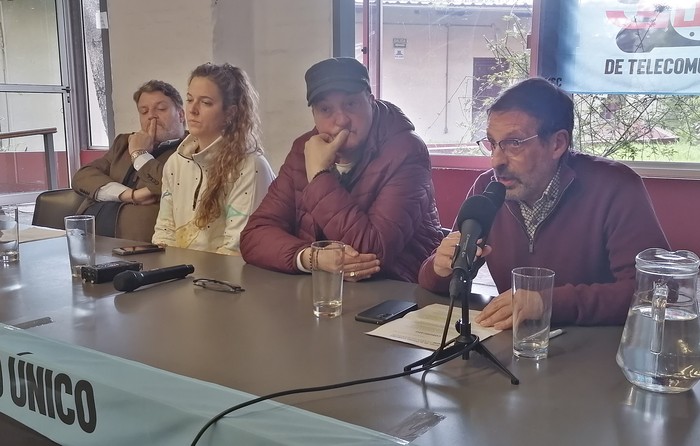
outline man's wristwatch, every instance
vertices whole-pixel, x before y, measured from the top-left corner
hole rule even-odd
[[[141,149],[133,152],[130,155],[132,163],[140,156],[144,154],[146,154],[149,152],[146,150]]]

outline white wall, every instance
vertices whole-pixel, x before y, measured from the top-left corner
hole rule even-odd
[[[277,0],[255,0],[255,13],[254,20],[256,44],[255,61],[255,83],[260,92],[264,138],[270,160],[275,168],[281,165],[289,150],[294,139],[303,133],[313,128],[313,121],[310,110],[306,102],[305,72],[314,63],[332,56],[332,1],[298,0],[281,2]]]
[[[139,86],[150,79],[158,79],[171,83],[184,95],[189,74],[193,68],[202,63],[212,60],[212,21],[211,0],[108,0],[108,10],[111,68],[113,91],[112,95],[116,133],[128,132],[138,128],[138,117],[132,95]]]
[[[263,140],[268,158],[276,171],[281,165],[295,137],[312,128],[313,122],[305,100],[304,73],[311,64],[332,55],[332,1],[296,0],[292,2],[273,0],[109,0],[110,44],[115,125],[117,133],[134,130],[139,124],[131,95],[145,80],[156,78],[171,82],[185,95],[187,76],[195,66],[208,61],[219,63],[228,62],[239,66],[248,72],[261,97],[260,111],[263,127]]]

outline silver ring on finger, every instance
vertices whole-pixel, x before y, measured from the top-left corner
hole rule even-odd
[[[354,278],[356,276],[356,272],[355,271],[352,271],[349,273],[349,277]]]

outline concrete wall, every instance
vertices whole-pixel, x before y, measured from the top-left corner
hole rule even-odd
[[[332,1],[298,0],[282,3],[276,0],[109,0],[108,5],[110,30],[115,128],[118,133],[132,130],[139,125],[131,94],[145,79],[158,78],[172,83],[185,95],[189,73],[196,65],[209,61],[219,63],[228,62],[239,66],[247,71],[260,94],[260,109],[266,153],[275,171],[281,165],[295,137],[312,128],[313,122],[305,100],[304,72],[312,63],[332,55]]]
[[[138,128],[139,122],[132,94],[141,84],[150,79],[159,79],[173,84],[184,96],[188,75],[195,66],[212,60],[212,0],[109,0],[107,4],[108,12],[114,118],[116,133],[130,132]]]

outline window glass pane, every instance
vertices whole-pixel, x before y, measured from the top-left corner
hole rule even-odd
[[[474,141],[485,136],[486,109],[503,88],[530,76],[530,53],[527,47],[528,36],[531,32],[532,1],[517,0],[469,2],[382,0],[381,27],[370,19],[377,16],[379,8],[376,0],[370,1],[368,11],[364,12],[364,2],[357,0],[357,18],[356,57],[361,60],[366,56],[362,49],[369,46],[367,61],[372,76],[379,63],[379,96],[398,105],[415,124],[417,131],[435,154],[482,155]],[[573,94],[576,114],[573,145],[576,150],[620,160],[667,162],[700,162],[700,97],[649,94]],[[540,45],[540,58],[551,62],[554,56],[544,49],[556,44],[558,35],[548,36]],[[377,33],[381,35],[381,58],[373,47]],[[364,34],[363,24],[369,20],[368,31]],[[556,8],[557,2],[542,3]]]
[[[418,132],[434,153],[444,153],[466,155],[481,155],[475,141],[485,135],[485,121],[484,110],[500,90],[499,85],[528,77],[527,62],[530,53],[526,48],[526,40],[531,28],[532,6],[526,1],[479,2],[479,6],[472,6],[477,2],[411,1],[390,1],[383,1],[382,22],[381,97],[399,106],[413,122]],[[495,74],[511,67],[506,79],[497,78]]]
[[[58,181],[61,187],[68,187],[66,149],[62,100],[62,94],[40,93],[0,93],[0,124],[3,132],[20,131],[54,127],[58,130],[53,136],[54,149],[56,153]],[[44,190],[48,188],[44,152],[44,136],[30,136],[0,140],[0,193],[26,192]]]
[[[575,94],[573,97],[576,115],[574,135],[574,147],[588,153],[620,160],[670,162],[700,162],[700,96],[653,95]]]
[[[88,103],[90,136],[91,146],[109,146],[108,131],[108,121],[105,67],[103,41],[102,36],[104,31],[106,13],[100,13],[99,0],[83,0],[83,16],[86,63],[86,79],[88,94]]]
[[[21,131],[35,129],[54,127],[58,130],[54,137],[54,147],[56,151],[65,151],[66,144],[65,139],[62,95],[58,93],[6,93],[0,92],[0,128],[1,132]],[[1,140],[2,150],[21,151],[43,151],[43,143],[39,141],[20,146],[8,145],[8,140]]]
[[[61,79],[58,52],[56,14],[54,0],[0,0],[0,83],[21,84],[61,85]]]
[[[590,2],[580,0],[568,2],[541,2],[542,27],[539,42],[538,71],[570,91],[581,93],[573,95],[576,113],[574,147],[585,152],[621,160],[668,162],[700,162],[700,99],[697,95],[700,91],[700,35],[698,31],[700,23],[700,3],[693,1],[646,2],[613,0]]]

